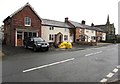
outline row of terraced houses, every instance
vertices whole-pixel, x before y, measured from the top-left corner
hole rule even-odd
[[[80,22],[71,21],[68,17],[66,17],[64,22],[47,19],[44,19],[39,16],[29,3],[28,3],[13,13],[5,19],[4,20],[4,38],[5,42],[7,45],[18,46],[23,46],[23,40],[27,37],[37,37],[35,36],[41,37],[45,40],[51,44],[53,44],[51,43],[57,44],[63,41],[76,42],[84,42],[88,43],[91,42],[95,42],[106,41],[106,32],[101,29],[102,28],[96,27],[95,28],[94,24],[91,24],[91,26],[85,24],[85,21],[83,20]]]

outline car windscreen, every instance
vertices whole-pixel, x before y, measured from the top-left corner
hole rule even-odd
[[[45,41],[41,38],[34,38],[34,41],[39,42],[43,42]]]

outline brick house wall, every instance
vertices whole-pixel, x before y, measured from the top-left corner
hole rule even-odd
[[[37,17],[37,15],[27,3],[26,7],[25,5],[24,8],[16,13],[11,17],[10,16],[3,21],[4,23],[4,27],[5,31],[4,32],[6,40],[5,38],[6,42],[6,44],[10,45],[15,46],[16,36],[16,30],[19,29],[23,29],[32,31],[33,30],[38,30],[38,36],[42,37],[41,36],[41,21],[39,17],[38,15]],[[24,19],[25,17],[29,17],[31,20],[31,25],[29,26],[25,26],[24,23]]]
[[[78,41],[78,38],[80,42],[80,35],[84,34],[84,29],[82,28],[76,28],[76,41]]]
[[[73,39],[73,42],[77,41],[76,40],[76,30],[75,26],[70,23],[68,19],[68,17],[65,18],[65,23],[67,23],[71,28],[69,30],[70,34],[70,38],[72,35]]]

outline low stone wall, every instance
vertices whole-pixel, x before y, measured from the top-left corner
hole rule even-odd
[[[97,42],[75,42],[78,44],[85,45],[96,46],[97,44]]]

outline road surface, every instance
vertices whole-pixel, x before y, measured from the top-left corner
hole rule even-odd
[[[34,52],[27,50],[23,49],[23,52],[21,53],[11,54],[8,56],[3,58],[3,74],[2,79],[3,77],[3,82],[98,82],[105,81],[104,78],[106,78],[107,75],[118,66],[118,44],[115,44],[111,45],[102,47],[85,49],[86,50],[68,51],[58,51],[40,52]],[[17,51],[10,51],[14,53]],[[110,78],[106,80],[108,81]],[[113,75],[111,78],[114,77]]]

